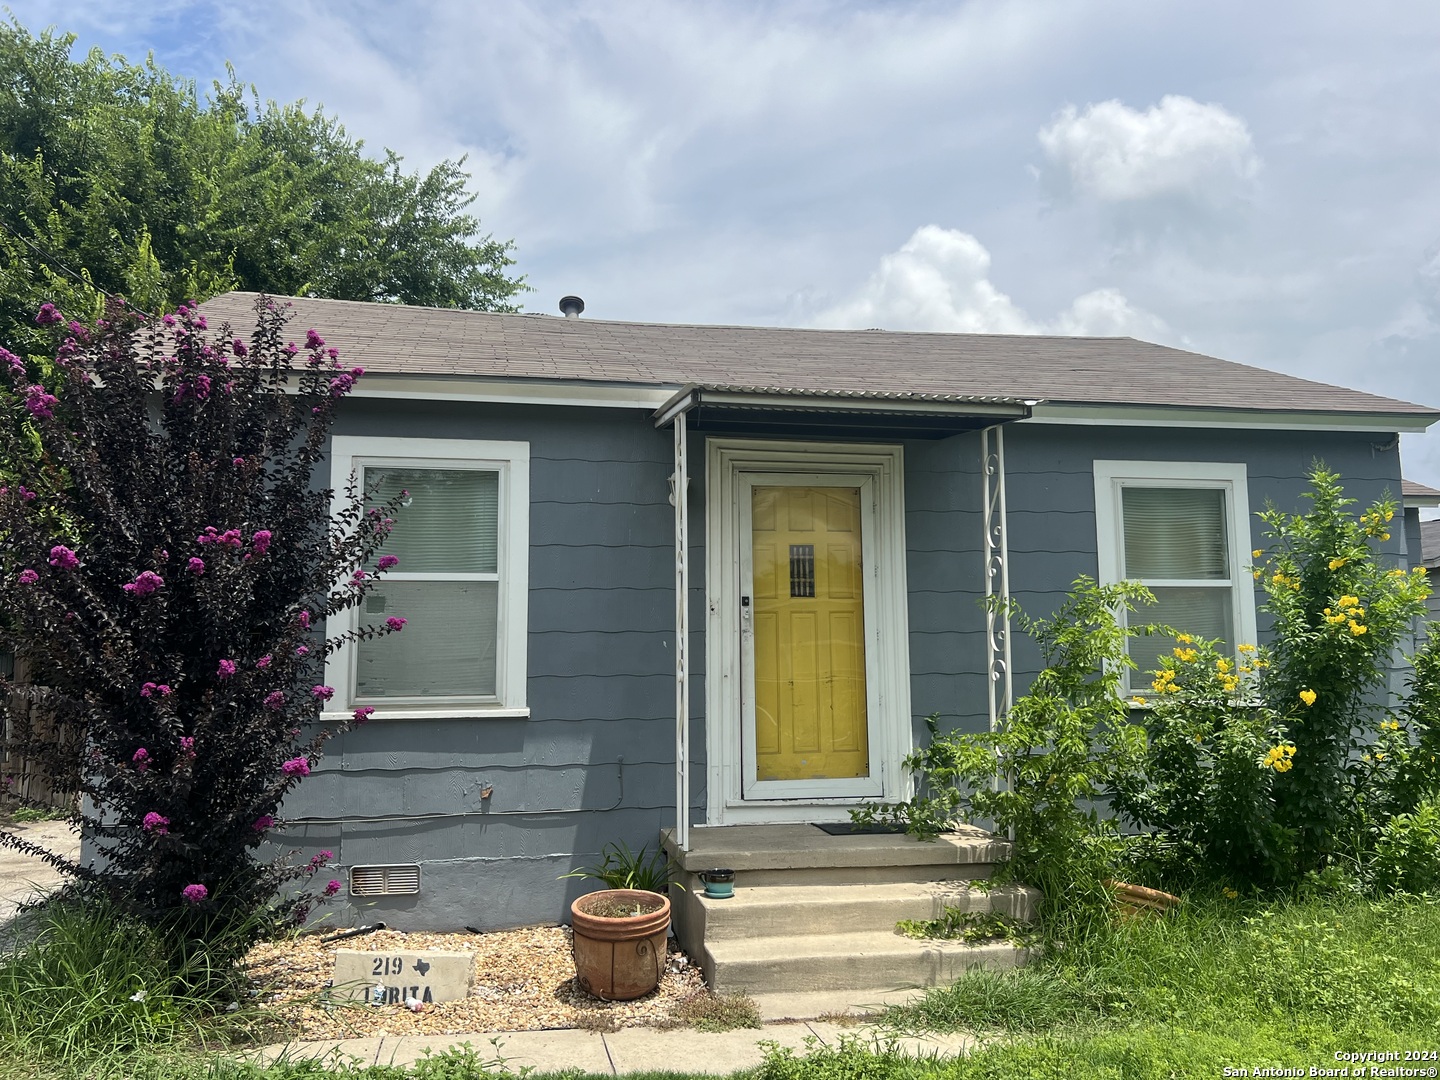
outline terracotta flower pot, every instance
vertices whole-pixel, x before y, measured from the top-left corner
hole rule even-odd
[[[577,898],[571,905],[574,956],[579,987],[601,1000],[630,1000],[655,990],[665,969],[666,941],[671,909],[669,898],[653,892],[637,890],[602,890]]]
[[[1118,911],[1122,920],[1130,921],[1148,914],[1163,914],[1177,907],[1183,902],[1181,898],[1165,892],[1127,883],[1107,880],[1103,883],[1115,892]]]

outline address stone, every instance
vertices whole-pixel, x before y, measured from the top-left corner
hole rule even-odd
[[[467,998],[473,984],[474,954],[462,952],[375,952],[341,949],[336,954],[333,984],[338,995],[378,1004],[404,1004],[410,998],[426,1004]]]

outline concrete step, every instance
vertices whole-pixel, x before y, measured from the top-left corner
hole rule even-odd
[[[978,829],[964,828],[925,842],[903,834],[830,835],[811,824],[786,825],[698,827],[690,831],[688,851],[679,852],[671,829],[662,832],[662,845],[686,875],[713,868],[734,869],[750,885],[845,883],[860,880],[932,880],[987,877],[993,864],[1009,856],[1010,843]]]
[[[999,912],[1024,922],[1033,918],[1040,893],[1022,886],[997,887],[987,891],[962,881],[800,886],[740,887],[729,900],[707,899],[699,888],[694,890],[691,910],[702,920],[706,942],[771,936],[784,937],[891,929],[902,919],[931,919],[940,917],[948,907],[974,913]]]
[[[735,993],[844,990],[852,994],[948,984],[974,966],[1008,970],[1028,960],[1028,950],[1006,943],[974,944],[946,941],[918,941],[891,931],[866,931],[788,938],[762,937],[707,941],[703,961],[707,981],[716,993]]]

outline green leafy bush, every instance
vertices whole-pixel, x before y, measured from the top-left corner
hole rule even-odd
[[[1415,622],[1424,615],[1429,586],[1422,567],[1410,572],[1392,566],[1377,553],[1376,544],[1388,541],[1396,504],[1387,496],[1356,516],[1350,509],[1357,501],[1345,498],[1338,475],[1317,462],[1309,475],[1311,508],[1295,515],[1271,506],[1261,513],[1271,544],[1256,554],[1255,576],[1265,591],[1274,629],[1269,663],[1257,685],[1262,702],[1284,722],[1295,749],[1292,770],[1274,784],[1275,820],[1293,834],[1295,874],[1321,868],[1366,829],[1365,807],[1384,804],[1375,793],[1394,777],[1384,759],[1364,758],[1368,745],[1389,721],[1385,691],[1392,656],[1408,639]]]
[[[1396,814],[1381,827],[1369,868],[1372,880],[1376,886],[1384,890],[1414,893],[1440,893],[1440,799],[1433,798],[1422,801],[1413,812]]]
[[[1152,681],[1153,698],[1136,700],[1147,737],[1142,750],[1116,773],[1112,806],[1122,817],[1140,828],[1154,830],[1169,844],[1167,884],[1173,887],[1194,878],[1227,880],[1242,885],[1274,883],[1288,875],[1292,849],[1290,833],[1274,820],[1274,786],[1292,767],[1295,750],[1272,711],[1254,702],[1255,683],[1267,664],[1264,654],[1250,644],[1240,644],[1238,662],[1232,653],[1222,653],[1223,642],[1195,638],[1182,632],[1171,655],[1164,658]]]
[[[991,733],[935,735],[930,746],[910,755],[906,766],[916,773],[920,794],[909,804],[865,806],[854,815],[857,821],[894,820],[921,834],[956,818],[988,824],[1012,840],[1012,856],[998,871],[1000,879],[1024,881],[1042,891],[1041,921],[1051,939],[1085,934],[1108,924],[1111,892],[1102,882],[1112,875],[1123,843],[1095,807],[1110,790],[1117,767],[1139,754],[1142,732],[1129,722],[1128,707],[1120,695],[1123,670],[1133,666],[1125,649],[1128,636],[1154,629],[1148,626],[1126,627],[1116,616],[1154,598],[1143,586],[1132,582],[1101,586],[1083,575],[1051,619],[1032,619],[1012,606],[1009,613],[1040,648],[1045,666]]]

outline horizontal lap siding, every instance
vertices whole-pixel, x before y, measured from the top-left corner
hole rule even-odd
[[[1005,429],[1009,564],[1011,591],[1030,616],[1049,617],[1063,600],[1076,576],[1098,574],[1093,469],[1095,459],[1236,462],[1247,466],[1252,547],[1264,547],[1263,524],[1253,514],[1271,503],[1292,513],[1305,509],[1306,475],[1316,457],[1341,474],[1347,495],[1367,505],[1388,491],[1399,499],[1400,461],[1392,439],[1382,434],[1082,427],[1020,423]],[[983,492],[979,435],[968,434],[937,442],[906,445],[906,516],[913,718],[918,736],[925,716],[938,712],[942,729],[982,730],[988,725],[983,596]],[[1042,663],[1034,644],[1018,633],[1012,638],[1016,693],[1021,694]],[[1396,528],[1382,550],[1403,565],[1407,548],[1402,529]],[[1260,636],[1265,639],[1269,621],[1258,613]]]
[[[321,765],[284,807],[286,816],[349,820],[339,825],[315,823],[285,835],[311,849],[330,847],[343,867],[364,863],[419,862],[423,872],[419,897],[370,898],[347,914],[356,921],[383,920],[404,928],[495,928],[563,919],[571,899],[595,883],[556,878],[577,866],[599,862],[601,845],[614,840],[654,850],[659,830],[674,820],[674,676],[673,509],[668,500],[673,448],[670,432],[657,432],[645,411],[371,401],[351,399],[335,430],[342,435],[524,441],[530,446],[530,523],[527,691],[531,718],[373,722],[332,741]],[[696,807],[704,807],[704,726],[692,738]],[[692,655],[696,696],[703,702],[703,652],[698,640]],[[703,546],[693,572],[703,586]]]

